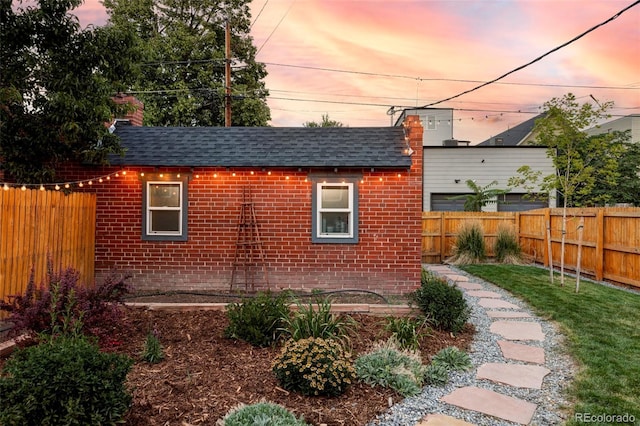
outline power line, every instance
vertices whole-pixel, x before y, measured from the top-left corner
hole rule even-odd
[[[266,0],[259,12],[254,20],[251,24],[249,29],[250,31],[253,27],[255,23],[261,15],[264,10],[266,6],[269,2],[269,0]]]
[[[404,79],[419,81],[474,83],[486,83],[481,80],[462,79],[440,78],[428,78],[370,72],[319,67],[289,64],[262,62],[265,65],[304,69],[340,73]],[[639,83],[631,83],[624,86],[577,85],[565,84],[541,83],[513,82],[500,82],[496,81],[495,84],[518,86],[545,87],[575,88],[584,89],[625,90],[638,90],[640,87],[634,86]],[[199,64],[220,63],[221,68],[224,64],[224,58],[218,59],[189,60],[175,61],[160,61],[141,63],[140,66],[177,65],[192,65]],[[245,65],[239,65],[232,68],[237,69],[246,67]]]
[[[321,67],[287,64],[263,62],[265,65],[286,67],[331,72],[371,76],[413,80],[419,81],[448,82],[475,83],[485,83],[481,80],[459,79],[441,78],[426,78],[402,75],[388,74],[360,71],[348,70]],[[574,88],[597,89],[632,90],[638,89],[637,87],[621,86],[601,86],[579,85],[536,83],[498,82],[496,84],[520,86],[549,87],[565,87]]]
[[[608,19],[598,24],[591,28],[568,41],[554,48],[533,60],[510,71],[492,80],[479,85],[471,89],[462,92],[458,94],[423,106],[425,108],[439,104],[451,100],[480,89],[491,84],[495,83],[500,80],[535,63],[541,60],[552,53],[557,51],[578,40],[586,35],[616,19],[623,13],[640,3],[640,0],[637,0]]]
[[[292,0],[288,8],[278,23],[260,47],[256,52],[255,56],[257,56],[278,28],[288,14],[296,0]]]

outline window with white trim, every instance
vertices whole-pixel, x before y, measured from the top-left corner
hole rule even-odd
[[[187,180],[168,181],[150,180],[144,182],[143,191],[143,240],[150,240],[187,241],[187,235]]]
[[[318,243],[358,243],[358,238],[357,232],[358,228],[357,207],[357,184],[353,182],[330,182],[324,181],[315,183],[313,194],[313,224],[312,228],[313,236],[312,241]]]

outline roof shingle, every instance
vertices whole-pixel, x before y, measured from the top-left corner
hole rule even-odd
[[[110,164],[119,165],[194,167],[199,166],[237,167],[356,167],[405,168],[411,166],[411,158],[403,153],[405,141],[402,127],[326,128],[280,127],[143,127],[119,124],[115,131],[127,153],[124,157],[112,156]]]

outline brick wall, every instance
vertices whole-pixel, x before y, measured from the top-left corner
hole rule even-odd
[[[359,185],[359,242],[355,244],[311,244],[312,196],[312,182],[307,179],[307,171],[289,170],[271,170],[270,174],[260,169],[197,168],[192,171],[161,169],[157,172],[192,173],[188,187],[188,242],[141,241],[142,202],[142,184],[139,179],[139,172],[151,173],[153,169],[129,168],[126,175],[114,176],[111,180],[76,189],[97,192],[96,268],[98,279],[112,268],[131,271],[134,276],[133,283],[138,290],[220,290],[229,288],[237,233],[237,225],[243,198],[243,188],[250,187],[256,215],[260,228],[271,289],[336,289],[353,288],[379,291],[386,294],[405,293],[413,290],[419,285],[421,265],[422,128],[417,117],[409,117],[408,136],[413,151],[411,169],[390,171],[352,170],[345,173],[360,173],[363,178]],[[64,171],[65,179],[78,180],[115,172],[115,167],[98,170],[71,169]],[[257,284],[256,289],[265,288]]]

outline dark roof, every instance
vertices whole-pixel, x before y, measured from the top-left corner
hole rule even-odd
[[[523,122],[507,130],[484,141],[478,144],[477,146],[488,146],[486,145],[494,146],[498,145],[507,146],[516,146],[526,138],[530,134],[534,127],[536,120],[542,117],[542,113],[530,119]],[[498,138],[502,138],[502,143],[497,145],[494,141]]]
[[[402,127],[327,128],[237,127],[139,127],[119,123],[115,131],[127,153],[122,157],[110,157],[111,164],[127,166],[175,166],[184,167],[207,166],[236,167],[356,167],[407,168],[411,166],[411,158],[403,153],[406,144]]]

